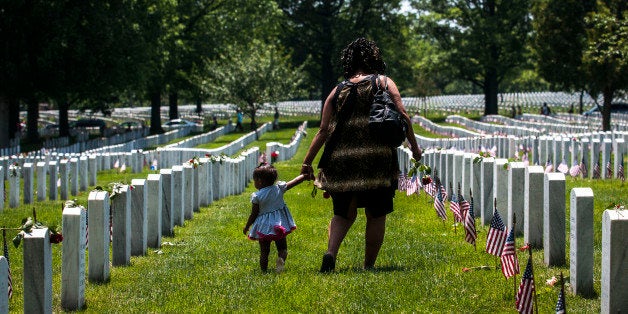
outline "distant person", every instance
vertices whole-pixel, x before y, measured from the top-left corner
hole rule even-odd
[[[511,105],[511,118],[514,119],[515,119],[517,114],[516,109],[514,105]]]
[[[521,105],[518,105],[517,108],[517,115],[521,116],[523,113],[522,114],[522,109]]]
[[[238,109],[236,111],[237,116],[236,119],[236,124],[235,129],[241,131],[243,131],[244,130],[242,125],[243,119],[244,114],[243,114],[242,110]]]
[[[573,114],[574,112],[574,108],[573,104],[571,104],[568,110],[569,115],[570,114]]]
[[[287,251],[287,235],[296,229],[296,225],[290,212],[285,203],[283,196],[285,192],[302,182],[306,176],[302,174],[288,182],[280,181],[274,184],[278,176],[276,168],[266,163],[263,163],[253,171],[254,186],[258,190],[251,194],[252,209],[247,222],[242,232],[250,239],[259,241],[260,250],[259,264],[262,271],[266,272],[268,268],[268,260],[271,244],[274,240],[277,250],[276,269],[277,273],[283,271],[288,252]]]
[[[218,125],[218,123],[216,115],[212,115],[212,123],[210,128],[212,131],[216,129],[217,129]]]
[[[279,112],[278,107],[275,107],[274,119],[273,124],[273,128],[274,130],[278,130],[279,128]]]
[[[549,106],[544,102],[541,109],[541,114],[544,115],[549,116],[551,114],[551,110]]]

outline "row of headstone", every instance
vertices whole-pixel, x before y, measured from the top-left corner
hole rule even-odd
[[[242,152],[237,158],[196,158],[149,175],[144,179],[132,179],[131,185],[116,185],[112,193],[102,190],[94,190],[89,193],[87,208],[66,203],[63,213],[64,242],[63,247],[61,304],[64,310],[72,311],[84,309],[85,303],[85,251],[89,255],[87,273],[88,282],[103,283],[110,281],[110,266],[129,266],[131,256],[145,256],[148,248],[160,248],[162,236],[174,236],[174,226],[183,226],[185,221],[193,218],[194,212],[200,211],[200,207],[211,204],[215,200],[230,195],[242,193],[252,178],[252,173],[259,159],[260,151],[255,147]],[[24,312],[52,313],[52,259],[48,229],[35,229],[40,231],[33,233],[24,239],[25,286],[24,299]],[[3,261],[0,257],[0,286],[2,282]],[[0,294],[0,311],[4,303],[2,298],[7,295]],[[292,146],[298,146],[301,141],[291,141]],[[302,134],[300,129],[295,135]]]
[[[423,155],[423,162],[437,171],[443,184],[461,185],[461,191],[468,200],[472,191],[478,216],[482,225],[489,225],[495,209],[508,220],[507,229],[513,228],[513,220],[516,216],[515,235],[524,235],[524,242],[535,248],[544,249],[544,263],[548,266],[561,266],[566,264],[566,222],[569,217],[570,273],[571,292],[588,297],[594,295],[593,278],[593,229],[594,195],[591,188],[573,188],[570,192],[570,216],[566,217],[565,195],[566,191],[565,174],[558,172],[546,173],[542,166],[527,166],[520,162],[513,162],[500,158],[483,158],[476,154],[439,150],[426,150]],[[628,302],[625,294],[628,289],[628,279],[620,274],[628,272],[628,261],[624,258],[627,248],[625,235],[628,234],[628,211],[606,210],[603,217],[602,266],[602,313],[614,313],[628,308]],[[409,167],[410,151],[404,148],[399,150],[401,171],[405,171]]]
[[[623,164],[623,157],[628,154],[628,146],[625,141],[628,137],[628,132],[622,133],[590,133],[580,134],[576,137],[563,135],[553,136],[528,137],[520,138],[513,136],[493,136],[470,138],[458,138],[436,139],[415,136],[420,146],[426,149],[446,149],[459,150],[493,156],[498,158],[515,159],[529,164],[552,165],[553,171],[563,170],[566,174],[572,167],[576,166],[587,170],[586,176],[593,179],[596,167],[600,168],[600,178],[617,178],[620,174],[620,169]]]

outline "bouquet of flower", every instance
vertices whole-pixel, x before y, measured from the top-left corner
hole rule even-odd
[[[421,174],[422,172],[423,176],[421,178],[421,182],[423,186],[424,186],[431,183],[432,182],[431,173],[431,167],[428,166],[420,162],[413,159],[411,159],[411,166],[408,172],[407,176],[410,177]]]

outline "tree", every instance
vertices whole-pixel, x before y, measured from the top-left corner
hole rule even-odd
[[[582,91],[586,89],[586,79],[582,62],[583,52],[586,45],[585,20],[586,13],[592,10],[595,4],[594,0],[546,0],[535,2],[532,11],[533,15],[534,37],[532,43],[538,72],[541,77],[550,83],[553,89],[564,90],[577,90]],[[578,112],[583,113],[583,102],[581,100]]]
[[[414,5],[418,11],[426,13],[421,16],[421,22],[424,26],[424,30],[441,50],[445,52],[441,61],[443,65],[451,69],[454,78],[466,80],[481,88],[485,97],[485,115],[498,113],[498,101],[499,85],[505,77],[518,70],[526,61],[526,44],[530,31],[529,9],[530,5],[529,0],[519,0],[515,1],[497,0],[480,1],[474,0],[418,0]]]
[[[266,44],[259,40],[255,40],[245,46],[232,46],[220,59],[215,61],[211,75],[211,79],[202,83],[203,88],[210,94],[220,98],[235,105],[251,118],[251,129],[256,129],[257,125],[256,118],[256,112],[267,104],[290,98],[295,95],[301,80],[300,69],[293,69],[290,64],[289,57],[274,45]]]
[[[408,20],[399,13],[400,1],[370,0],[276,0],[285,15],[281,40],[283,45],[292,51],[292,65],[304,65],[308,81],[306,85],[315,89],[309,91],[312,97],[319,97],[322,103],[342,75],[339,59],[340,52],[346,44],[358,37],[366,37],[377,42],[382,52],[390,70],[401,89],[411,87],[412,70],[409,64],[403,62],[408,46]]]
[[[619,0],[610,0],[606,1],[598,1],[596,10],[587,17],[587,44],[583,56],[583,65],[587,74],[590,94],[595,95],[599,93],[603,94],[602,119],[602,129],[608,132],[611,128],[611,105],[613,98],[618,91],[628,89],[628,17],[626,13],[626,2]]]

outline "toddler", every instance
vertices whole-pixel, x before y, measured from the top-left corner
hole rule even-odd
[[[278,257],[276,261],[276,272],[282,272],[287,256],[287,244],[286,237],[292,230],[296,229],[296,225],[291,214],[284,201],[283,196],[285,192],[300,183],[304,180],[304,175],[300,175],[288,182],[280,181],[274,184],[278,176],[276,168],[271,165],[266,164],[262,164],[254,170],[253,175],[254,185],[259,190],[251,194],[252,209],[245,227],[243,229],[244,234],[248,236],[249,239],[258,241],[260,246],[260,257],[259,262],[262,271],[267,271],[271,242],[274,241],[278,252]]]

